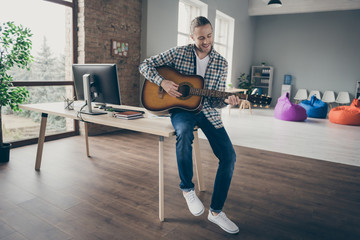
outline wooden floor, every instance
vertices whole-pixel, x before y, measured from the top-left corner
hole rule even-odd
[[[360,168],[352,166],[237,146],[235,148],[238,156],[232,183],[224,211],[240,227],[240,232],[237,236],[228,234],[207,220],[207,211],[201,217],[195,217],[190,214],[178,186],[179,182],[174,148],[175,138],[165,139],[165,222],[161,223],[158,218],[158,145],[156,136],[126,131],[90,138],[91,159],[86,157],[83,138],[79,136],[45,143],[42,168],[40,172],[34,171],[34,164],[36,145],[12,149],[10,163],[0,165],[0,240],[27,239],[33,240],[80,239],[86,240],[99,239],[289,239],[360,239]],[[206,140],[200,139],[200,143],[206,187],[208,191],[198,194],[208,210],[217,163]]]

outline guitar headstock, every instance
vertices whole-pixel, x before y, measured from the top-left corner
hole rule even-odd
[[[248,95],[248,99],[246,99],[255,105],[266,106],[270,105],[270,104],[272,100],[272,98],[268,96],[255,94],[253,95]]]

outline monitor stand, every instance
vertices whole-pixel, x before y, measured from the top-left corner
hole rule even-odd
[[[90,74],[84,74],[83,77],[83,82],[84,98],[86,105],[87,103],[86,109],[81,111],[81,113],[91,115],[95,115],[108,114],[104,111],[97,111],[92,109],[92,104],[91,91],[90,86],[91,88],[91,79]]]

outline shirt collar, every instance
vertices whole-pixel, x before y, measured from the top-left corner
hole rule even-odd
[[[212,48],[209,54],[208,55],[210,59],[213,59],[215,55],[215,51],[213,45]],[[195,44],[191,44],[192,49],[195,55]]]

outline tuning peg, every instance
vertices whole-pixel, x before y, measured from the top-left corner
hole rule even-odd
[[[268,109],[269,107],[269,105],[267,105],[264,107]]]
[[[261,108],[264,106],[260,105],[260,109]]]
[[[257,104],[252,105],[255,107],[257,107]]]

